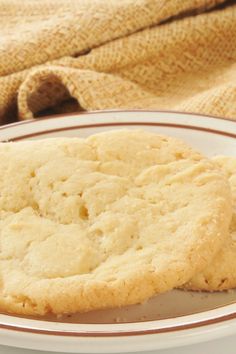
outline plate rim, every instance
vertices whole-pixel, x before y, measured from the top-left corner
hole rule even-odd
[[[0,321],[0,329],[33,334],[42,335],[52,336],[69,337],[75,337],[100,338],[121,337],[125,337],[144,336],[156,334],[165,334],[179,332],[189,330],[198,329],[202,329],[203,327],[212,326],[217,324],[221,324],[236,319],[236,311],[229,314],[205,320],[172,326],[161,328],[155,328],[136,330],[129,330],[121,331],[123,330],[109,331],[91,331],[85,330],[84,332],[80,331],[43,329],[12,325],[14,324],[2,324]],[[93,324],[94,327],[102,325],[99,324]],[[137,324],[137,322],[133,322],[128,325]],[[21,319],[31,319],[28,317],[24,317]],[[203,311],[202,314],[203,314],[209,311]],[[7,316],[14,318],[14,316],[8,315]],[[231,305],[225,305],[226,308]],[[149,322],[152,322],[155,324],[155,320]],[[180,316],[183,318],[188,316]],[[37,319],[32,320],[37,322]],[[109,324],[106,324],[107,327]]]
[[[196,116],[204,118],[210,118],[219,120],[224,121],[229,121],[235,123],[236,123],[236,119],[230,118],[225,118],[221,116],[219,116],[194,112],[190,111],[190,112],[174,110],[165,110],[145,109],[105,109],[101,110],[97,110],[83,111],[64,113],[50,115],[46,115],[42,117],[36,117],[32,119],[22,119],[18,121],[0,126],[0,130],[4,130],[13,126],[15,126],[25,124],[46,120],[58,118],[64,118],[72,116],[88,115],[110,113],[121,113],[138,112],[149,113],[147,112],[156,113],[161,113],[180,114],[188,116],[188,115],[192,116]]]

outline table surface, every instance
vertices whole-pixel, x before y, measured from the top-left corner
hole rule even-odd
[[[227,337],[219,340],[215,340],[210,342],[198,344],[198,345],[182,347],[178,348],[162,350],[154,352],[148,352],[148,354],[197,354],[203,353],[212,354],[225,354],[223,353],[231,354],[235,354],[235,340],[233,341],[233,336]],[[47,352],[31,350],[19,349],[10,347],[0,346],[0,354],[52,354],[52,352]],[[141,353],[143,354],[147,354],[147,353]],[[63,353],[66,354],[68,353]]]

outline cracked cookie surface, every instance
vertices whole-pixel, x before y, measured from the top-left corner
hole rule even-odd
[[[225,174],[229,181],[231,188],[233,200],[233,213],[230,228],[230,236],[226,239],[224,244],[211,263],[200,273],[194,276],[194,278],[183,287],[190,290],[219,291],[221,291],[235,288],[236,286],[236,213],[236,157],[217,156],[213,160]]]
[[[225,240],[231,216],[231,195],[227,180],[211,162],[179,140],[143,131],[125,130],[101,133],[84,139],[76,138],[55,138],[42,140],[0,144],[0,310],[14,313],[41,315],[48,313],[62,314],[139,303],[158,293],[180,286],[188,281],[198,271],[202,270],[219,249]]]

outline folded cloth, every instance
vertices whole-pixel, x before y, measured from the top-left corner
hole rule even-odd
[[[69,111],[126,108],[158,109],[196,112],[236,119],[236,1],[212,0],[39,0],[0,0],[0,124],[20,119],[27,119],[51,113],[57,113]]]

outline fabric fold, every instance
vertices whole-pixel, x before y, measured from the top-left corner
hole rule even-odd
[[[228,6],[223,9],[213,8],[224,0],[177,0],[173,1],[149,0],[131,0],[115,1],[95,0],[65,1],[61,0],[51,1],[45,0],[35,3],[25,0],[23,2],[0,0],[0,14],[3,20],[0,26],[2,37],[0,45],[0,119],[2,123],[19,119],[27,119],[36,116],[46,109],[51,108],[58,112],[63,111],[63,103],[73,98],[78,102],[75,109],[82,110],[117,108],[146,108],[191,111],[227,117],[236,118],[235,92],[234,87],[236,72],[236,6]],[[18,101],[18,113],[16,117],[16,105]]]

